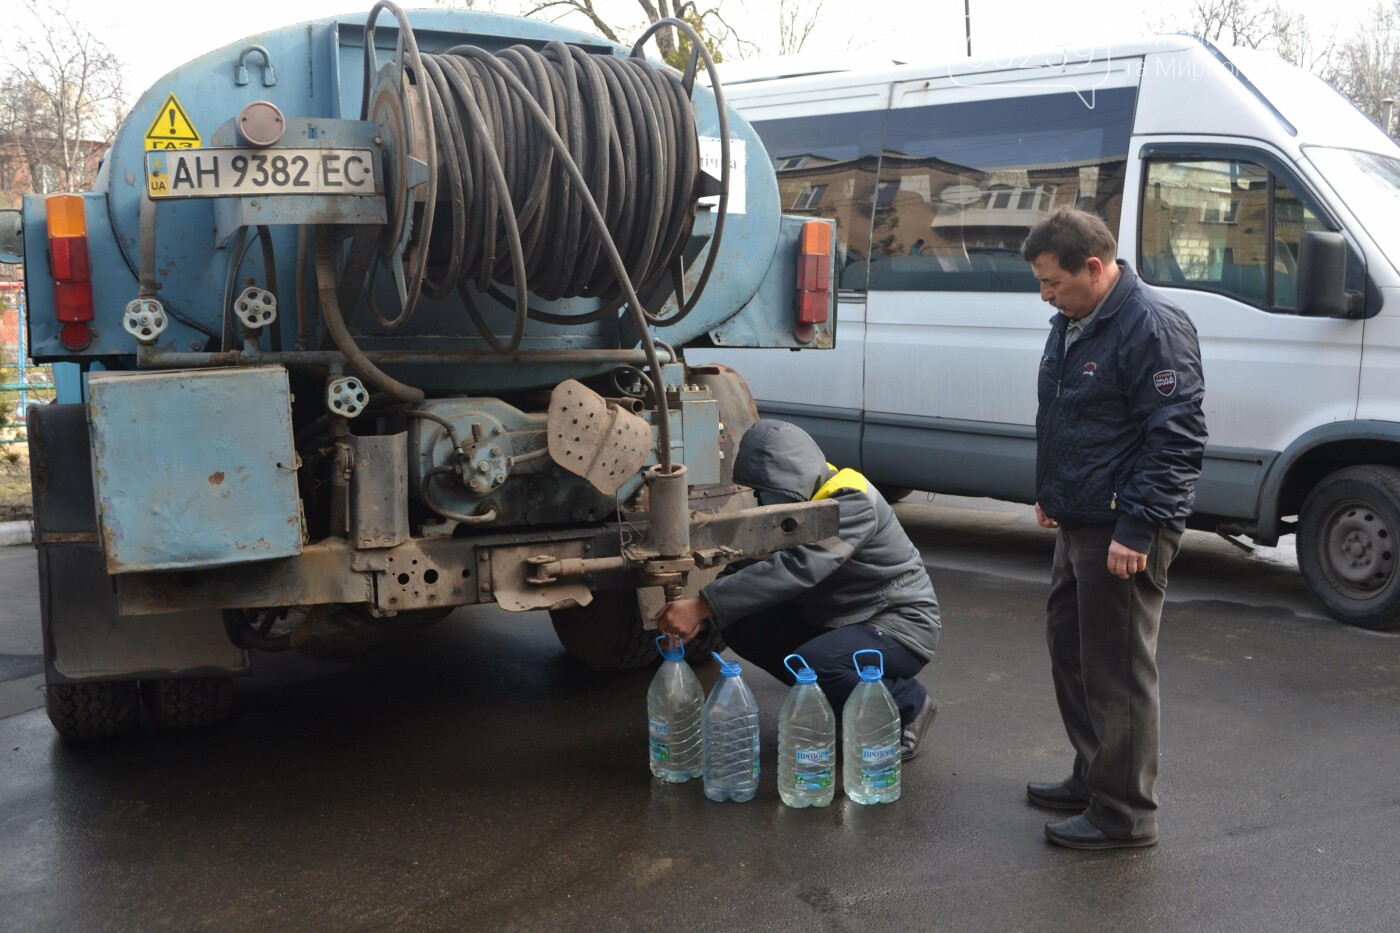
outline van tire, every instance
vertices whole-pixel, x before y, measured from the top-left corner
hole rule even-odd
[[[143,680],[140,685],[141,698],[159,728],[169,730],[195,729],[216,724],[228,719],[233,696],[233,683],[230,677],[192,677]]]
[[[561,644],[568,653],[593,670],[603,672],[628,670],[642,667],[659,658],[655,640],[659,633],[644,628],[636,593],[630,590],[606,590],[595,593],[589,606],[550,611],[551,621]],[[724,646],[717,629],[711,626],[699,637],[686,645],[686,659],[695,664],[709,657],[709,652],[721,650]]]
[[[1323,479],[1309,494],[1301,511],[1297,542],[1299,567],[1306,586],[1318,602],[1340,621],[1366,629],[1385,630],[1400,627],[1400,507],[1400,469],[1370,465],[1342,468]]]
[[[47,714],[54,728],[64,740],[83,741],[116,736],[128,731],[134,723],[140,702],[136,681],[90,681],[70,684],[47,684],[45,692],[45,705]]]

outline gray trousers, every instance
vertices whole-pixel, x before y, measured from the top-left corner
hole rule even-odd
[[[1159,692],[1156,650],[1169,566],[1180,549],[1180,532],[1159,529],[1153,540],[1145,570],[1123,580],[1109,573],[1106,560],[1114,526],[1104,525],[1058,531],[1047,611],[1047,637],[1056,696],[1065,729],[1076,754],[1068,788],[1091,801],[1085,816],[1106,834],[1116,837],[1155,835],[1158,802],[1154,789],[1159,763]]]

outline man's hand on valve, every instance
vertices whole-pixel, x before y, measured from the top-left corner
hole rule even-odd
[[[711,614],[708,603],[702,598],[686,598],[667,603],[653,618],[659,631],[663,634],[676,636],[688,643],[702,631]]]

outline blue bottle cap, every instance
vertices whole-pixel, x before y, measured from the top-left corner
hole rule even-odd
[[[680,660],[684,658],[685,652],[683,640],[677,637],[662,635],[655,639],[658,650],[665,660]]]
[[[738,676],[742,673],[742,668],[737,662],[727,661],[716,652],[712,652],[712,657],[720,663],[720,672],[723,676],[728,677]]]
[[[861,681],[872,682],[883,678],[883,654],[877,649],[863,649],[852,654],[853,665],[857,668]],[[878,667],[874,665],[868,665],[863,668],[857,658],[862,654],[874,654],[878,660]]]
[[[784,658],[783,663],[794,676],[798,684],[809,684],[817,682],[817,674],[800,655],[793,653]],[[795,670],[789,662],[795,658],[802,665],[801,669]]]

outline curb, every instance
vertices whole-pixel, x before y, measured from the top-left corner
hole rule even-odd
[[[33,521],[26,521],[0,522],[0,547],[26,545],[33,544]]]

